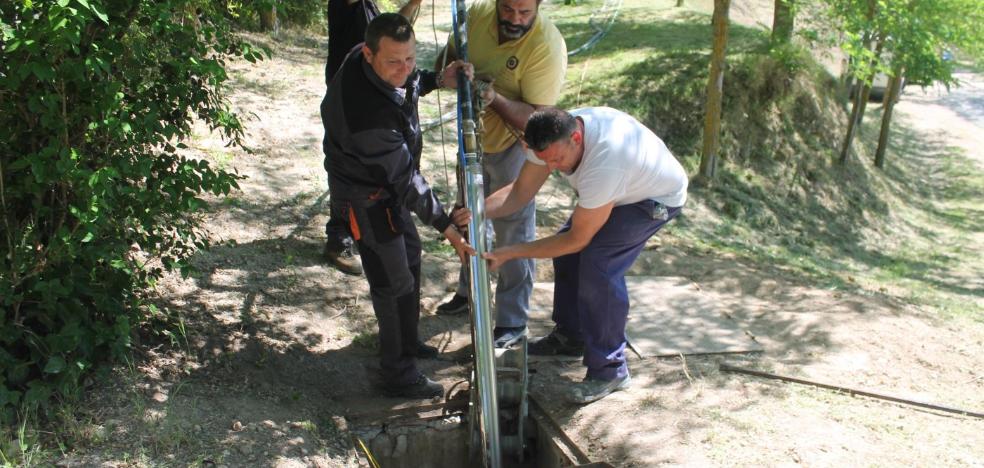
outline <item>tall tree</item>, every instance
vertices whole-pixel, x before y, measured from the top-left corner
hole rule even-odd
[[[909,81],[925,84],[939,83],[949,86],[955,83],[952,73],[953,64],[942,57],[943,49],[954,48],[979,61],[984,55],[984,30],[979,26],[984,23],[984,8],[980,8],[980,0],[876,0],[829,0],[832,11],[847,39],[841,46],[850,58],[851,72],[862,86],[869,85],[876,73],[884,73],[895,78],[901,84],[901,70],[908,74]],[[841,154],[841,162],[847,160],[864,104],[858,95]],[[887,144],[887,129],[893,113],[887,111],[883,115],[882,134]],[[873,51],[868,46],[868,40],[873,38],[880,46]],[[864,3],[868,4],[864,15],[859,14]]]
[[[872,90],[872,82],[875,72],[876,57],[880,57],[883,49],[884,41],[880,40],[875,47],[873,54],[861,60],[866,61],[860,71],[862,78],[851,80],[855,83],[851,91],[853,105],[840,156],[840,163],[846,163],[849,158],[851,148],[855,135],[861,133],[863,120]],[[868,46],[866,41],[865,45],[866,51]]]
[[[943,52],[949,48],[957,48],[979,61],[984,55],[984,33],[979,25],[984,24],[984,11],[979,0],[895,0],[890,14],[883,18],[880,24],[887,38],[886,47],[891,69],[892,85],[886,97],[878,146],[875,157],[876,166],[882,168],[885,164],[889,132],[895,103],[901,90],[903,79],[922,84],[941,83],[948,87],[955,83],[952,73],[953,62],[943,58]]]
[[[791,40],[794,28],[794,24],[796,5],[794,0],[775,0],[774,7],[774,14],[771,38],[772,44],[778,44],[787,43]]]
[[[881,46],[876,47],[875,51],[871,51],[870,44],[877,33],[872,26],[872,21],[877,10],[876,0],[848,0],[839,4],[834,4],[835,10],[842,14],[841,18],[845,26],[847,40],[842,46],[849,57],[848,64],[848,72],[853,78],[850,82],[856,83],[851,91],[853,98],[853,104],[847,129],[841,148],[839,160],[842,164],[847,162],[850,156],[854,138],[862,119],[863,114],[870,91],[871,80],[874,75],[874,66],[878,61]],[[865,14],[861,16],[856,14],[857,7],[864,5]]]
[[[702,155],[699,172],[700,177],[706,182],[710,182],[714,177],[716,170],[720,141],[721,114],[722,106],[724,69],[729,21],[730,0],[715,0],[712,20],[713,34],[713,47],[710,66],[710,73],[707,85],[707,99],[703,140]]]

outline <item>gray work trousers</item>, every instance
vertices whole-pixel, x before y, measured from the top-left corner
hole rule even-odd
[[[526,325],[529,314],[529,300],[532,292],[535,269],[534,259],[513,259],[503,264],[498,271],[498,278],[495,294],[495,327],[521,327]],[[521,143],[517,141],[503,152],[484,155],[483,162],[484,191],[486,196],[515,181],[526,159],[526,153]],[[506,217],[492,220],[496,248],[535,240],[535,201],[531,200],[525,207]],[[470,296],[467,278],[462,268],[459,276],[458,295]]]

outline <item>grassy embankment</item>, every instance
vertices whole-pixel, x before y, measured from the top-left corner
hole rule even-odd
[[[828,288],[892,296],[946,318],[957,317],[981,321],[982,290],[971,285],[980,274],[980,250],[973,237],[984,229],[980,200],[984,190],[984,175],[958,150],[929,140],[897,118],[893,126],[886,170],[877,170],[871,162],[880,123],[881,106],[872,102],[851,161],[843,166],[836,161],[846,126],[848,106],[836,80],[803,49],[767,52],[767,30],[732,25],[729,36],[720,169],[712,186],[693,189],[689,214],[667,233],[692,251],[730,253],[759,264],[776,266],[805,281]],[[693,175],[699,165],[705,84],[707,80],[711,33],[709,13],[671,7],[673,3],[626,0],[610,33],[594,49],[571,58],[561,107],[608,105],[634,114],[660,135]],[[588,39],[588,18],[602,1],[581,1],[577,7],[554,5],[550,13],[573,49]]]

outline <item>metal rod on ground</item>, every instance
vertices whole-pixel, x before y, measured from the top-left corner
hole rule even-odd
[[[773,379],[814,386],[844,392],[853,395],[859,395],[909,405],[984,419],[984,413],[975,412],[907,399],[860,390],[785,376],[749,369],[732,366],[725,364],[721,364],[719,368],[722,371],[752,375],[764,378]]]
[[[628,348],[632,350],[636,355],[639,359],[644,359],[644,357],[640,351],[634,344],[627,332],[626,335],[626,341]]]
[[[472,102],[471,84],[460,70],[458,75],[459,143],[459,164],[464,168],[465,188],[465,202],[472,215],[469,225],[469,237],[477,253],[469,259],[470,294],[472,309],[472,319],[474,330],[475,371],[481,410],[480,417],[485,461],[490,468],[501,468],[501,455],[496,373],[492,335],[491,306],[489,295],[490,284],[486,262],[482,256],[490,246],[486,245],[486,233],[483,174],[476,132],[476,117]],[[463,0],[452,0],[454,39],[458,58],[467,61],[466,7]]]

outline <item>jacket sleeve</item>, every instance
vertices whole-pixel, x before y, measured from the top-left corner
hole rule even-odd
[[[374,182],[395,198],[395,203],[414,212],[425,223],[442,232],[451,224],[450,218],[424,178],[413,166],[413,158],[401,133],[391,129],[374,129],[353,134],[354,152],[355,156],[367,169]]]
[[[420,96],[426,95],[437,88],[437,72],[419,69],[420,78],[419,84],[420,88]]]

